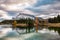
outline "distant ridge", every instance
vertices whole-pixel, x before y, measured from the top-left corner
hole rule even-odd
[[[21,15],[30,16],[31,17],[36,18],[36,16],[30,14],[20,13],[16,16],[16,18]],[[43,19],[40,17],[38,17],[38,19]]]
[[[15,21],[17,17],[18,19],[18,16],[22,15],[29,16],[35,19],[36,17],[34,15],[22,13],[19,13],[17,16],[16,14]],[[44,20],[40,17],[38,17],[39,20]],[[13,20],[14,20],[14,18],[10,19]],[[8,20],[8,21],[10,20],[6,19],[4,20]],[[3,19],[1,22],[4,21]]]

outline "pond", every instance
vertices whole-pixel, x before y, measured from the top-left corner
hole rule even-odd
[[[60,28],[48,28],[47,30],[46,28],[43,28],[44,29],[38,30],[38,33],[35,32],[28,33],[27,34],[25,33],[25,34],[20,34],[16,32],[16,30],[12,30],[12,28],[4,28],[0,26],[0,40],[60,40],[60,36],[59,33],[60,33],[59,29],[60,30]],[[22,30],[19,31],[24,32]],[[56,29],[56,30],[55,29]],[[55,30],[55,31],[54,31]],[[59,32],[58,32],[59,31]]]

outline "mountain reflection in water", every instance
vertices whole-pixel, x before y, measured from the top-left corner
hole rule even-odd
[[[41,30],[38,30],[38,33],[34,32],[25,34],[19,34],[15,31],[17,30],[12,30],[12,28],[2,28],[0,25],[0,40],[60,40],[60,37],[57,30],[56,32],[53,30],[45,29],[45,28]],[[22,30],[22,32],[23,32],[23,31]]]

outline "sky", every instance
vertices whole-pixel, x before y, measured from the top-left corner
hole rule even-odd
[[[14,17],[20,13],[30,14],[36,16],[41,17],[45,19],[50,18],[50,17],[53,18],[53,17],[58,15],[59,13],[60,15],[60,0],[0,0],[0,20],[7,19],[12,19],[12,17]]]

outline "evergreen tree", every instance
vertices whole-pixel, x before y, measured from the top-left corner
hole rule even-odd
[[[57,18],[58,22],[60,22],[60,15],[58,15]]]
[[[53,18],[49,18],[48,21],[51,23],[60,23],[60,15],[58,15],[58,16]]]

